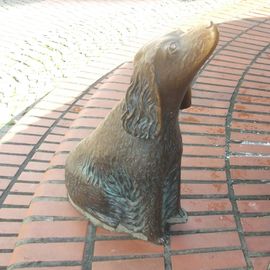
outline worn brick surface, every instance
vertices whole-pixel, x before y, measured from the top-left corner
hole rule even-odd
[[[227,252],[204,253],[195,254],[179,255],[172,256],[172,265],[173,269],[183,269],[187,270],[200,269],[245,269],[245,261],[243,256],[240,251],[225,251]]]
[[[94,256],[112,256],[137,255],[142,254],[140,255],[153,254],[159,254],[163,253],[163,247],[161,246],[152,244],[145,241],[137,240],[108,240],[106,241],[96,241],[95,243],[94,252]]]
[[[123,260],[109,261],[101,262],[103,261],[93,263],[92,268],[94,270],[134,270],[141,269],[154,270],[158,269],[163,270],[164,268],[164,263],[162,258],[148,258],[146,259],[141,259]]]
[[[193,106],[180,114],[179,118],[184,144],[182,179],[182,206],[189,212],[189,221],[185,224],[176,224],[170,227],[170,242],[163,247],[136,240],[123,233],[113,233],[89,224],[68,202],[64,182],[64,163],[69,151],[75,147],[81,139],[91,133],[119,100],[124,96],[132,73],[132,63],[126,63],[110,73],[88,89],[86,80],[82,78],[76,82],[63,82],[58,85],[58,90],[49,94],[22,118],[18,122],[2,140],[0,147],[0,204],[0,269],[6,269],[8,264],[10,269],[97,269],[183,270],[214,269],[242,270],[246,269],[265,270],[270,262],[269,229],[270,206],[269,115],[269,75],[270,6],[266,0],[254,1],[240,1],[237,7],[233,5],[219,11],[211,11],[208,18],[218,22],[221,34],[218,48],[200,72],[193,86]],[[100,64],[95,67],[104,73],[108,66]]]

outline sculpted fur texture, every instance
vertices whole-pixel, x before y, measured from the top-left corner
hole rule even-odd
[[[77,147],[71,152],[66,162],[66,184],[70,201],[74,206],[96,225],[111,230],[126,232],[131,234],[135,237],[160,244],[165,242],[167,224],[186,221],[187,216],[180,204],[180,190],[182,143],[178,120],[179,110],[191,107],[191,90],[190,85],[197,72],[213,51],[218,41],[218,34],[217,27],[211,23],[209,27],[200,27],[185,33],[179,30],[168,34],[146,45],[138,51],[134,59],[134,72],[125,97],[111,112],[92,134],[81,141]]]

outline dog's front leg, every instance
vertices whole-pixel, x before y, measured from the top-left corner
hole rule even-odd
[[[148,233],[147,231],[149,241],[159,244],[165,244],[167,241],[167,237],[165,233],[165,227],[163,226],[162,217],[162,204],[161,202],[162,195],[161,191],[160,194],[156,196],[155,197],[153,207],[154,205],[152,213],[150,213],[149,217],[148,228]]]
[[[162,216],[164,227],[166,224],[170,224],[183,223],[187,222],[188,217],[186,212],[180,205],[180,167],[177,163],[170,171],[166,177],[165,180],[163,192],[163,203]]]

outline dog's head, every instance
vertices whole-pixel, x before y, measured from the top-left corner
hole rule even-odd
[[[191,92],[190,85],[192,80],[197,72],[214,50],[218,41],[218,31],[216,26],[211,23],[211,26],[197,28],[186,33],[179,31],[175,31],[166,35],[160,39],[156,40],[141,48],[134,58],[134,72],[131,79],[131,83],[126,94],[122,118],[123,126],[128,133],[140,138],[149,139],[156,138],[161,132],[166,115],[172,115],[178,113],[178,110],[188,108],[191,104]]]

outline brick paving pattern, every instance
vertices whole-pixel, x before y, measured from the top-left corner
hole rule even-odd
[[[266,270],[270,261],[270,145],[269,113],[270,89],[269,85],[270,71],[269,57],[270,53],[270,5],[268,1],[251,1],[242,1],[237,5],[209,14],[209,19],[219,22],[220,40],[218,47],[211,58],[199,73],[193,85],[193,106],[180,114],[179,120],[184,142],[184,152],[182,166],[182,204],[189,214],[189,223],[171,226],[169,244],[164,247],[133,239],[126,234],[112,233],[89,224],[67,201],[64,180],[64,162],[69,152],[84,137],[89,135],[124,95],[129,83],[133,63],[128,62],[115,69],[84,92],[78,85],[50,93],[47,97],[37,104],[3,137],[0,149],[1,162],[0,167],[0,190],[2,190],[0,216],[0,269],[41,269],[60,270],[64,269],[121,270],[145,269],[166,270],[195,270],[199,269],[240,270],[249,269]]]
[[[1,58],[0,75],[0,127],[8,123],[7,128],[14,124],[28,106],[42,98],[48,93],[60,87],[65,87],[66,81],[76,81],[78,88],[82,84],[90,85],[121,62],[128,61],[143,43],[152,37],[178,26],[186,21],[190,21],[199,16],[203,16],[207,11],[222,7],[241,0],[207,0],[185,1],[178,0],[146,1],[134,1],[130,0],[120,1],[74,1],[52,0],[41,1],[37,0],[0,0],[0,30],[1,34],[0,53]],[[79,77],[74,80],[74,76]]]

